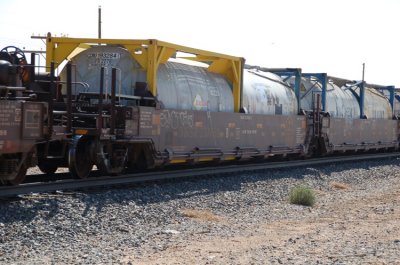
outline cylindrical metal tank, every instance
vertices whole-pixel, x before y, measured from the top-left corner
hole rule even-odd
[[[120,47],[112,46],[95,46],[84,51],[75,56],[71,60],[72,64],[76,65],[72,77],[74,82],[84,82],[88,84],[90,88],[85,88],[81,86],[75,86],[72,93],[77,94],[80,92],[99,92],[100,76],[100,69],[102,66],[106,68],[105,73],[105,78],[104,91],[110,93],[111,89],[111,68],[115,67],[121,70],[117,75],[118,82],[117,93],[119,94],[133,96],[136,82],[146,82],[146,72],[142,70],[139,64],[135,61],[127,50]],[[66,80],[66,69],[63,69],[60,75],[62,80]],[[66,93],[66,87],[63,85],[63,93]]]
[[[329,113],[331,117],[340,118],[345,118],[356,119],[360,117],[360,108],[357,99],[352,91],[348,88],[341,88],[329,81],[327,85],[326,102],[326,109],[325,111]],[[321,83],[314,79],[307,77],[302,77],[301,84],[301,98],[300,100],[301,108],[305,110],[313,110],[313,104],[316,99],[315,94],[322,94],[322,87]],[[295,78],[291,77],[288,81],[293,87],[295,82]]]
[[[158,98],[163,104],[165,108],[193,110],[214,111],[233,112],[233,96],[231,86],[223,76],[213,73],[208,72],[206,68],[197,66],[174,62],[168,62],[159,66],[157,75],[158,93]]]
[[[394,106],[394,111],[393,111],[395,116],[400,117],[400,95],[396,93],[395,95]]]
[[[203,67],[175,62],[168,62],[159,66],[157,77],[157,97],[164,108],[194,110],[233,112],[233,98],[231,86],[225,78],[221,75],[209,72]],[[110,92],[111,88],[111,68],[115,67],[121,70],[120,78],[117,85],[117,94],[133,96],[138,82],[146,82],[146,73],[126,49],[120,47],[110,46],[98,46],[87,49],[71,59],[71,62],[76,65],[76,73],[73,81],[88,83],[89,87],[85,92],[98,92],[100,80],[100,67],[106,67],[105,86],[104,92]],[[61,76],[64,81],[66,74],[63,69]],[[84,90],[80,87],[75,93]]]
[[[293,89],[278,76],[273,73],[253,70],[244,70],[243,83],[243,95],[242,104],[247,113],[254,114],[286,115],[297,115],[297,101]]]
[[[368,119],[392,119],[392,109],[389,101],[387,97],[379,92],[375,89],[367,87],[365,89],[364,112],[364,113]],[[357,93],[359,94],[359,88],[356,88]]]
[[[396,90],[394,95],[393,116],[400,117],[400,96],[398,92]],[[389,101],[390,97],[390,91],[386,89],[383,89],[378,91],[383,94]],[[389,103],[390,105],[390,102]]]
[[[360,106],[356,95],[359,95],[359,88],[356,86],[346,86],[340,87],[329,81],[327,85],[326,104],[326,110],[330,115],[331,117],[356,119],[360,118]],[[371,88],[365,88],[364,113],[368,119],[392,119],[391,108],[389,101],[386,96]],[[301,108],[305,110],[313,110],[313,94],[322,92],[322,87],[319,82],[311,78],[302,77],[301,98]],[[293,87],[295,80],[295,78],[290,78],[289,82]]]

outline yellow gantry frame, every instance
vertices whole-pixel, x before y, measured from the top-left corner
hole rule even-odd
[[[231,81],[233,86],[234,108],[235,112],[239,112],[241,105],[241,100],[242,70],[244,66],[244,59],[242,58],[192,48],[152,39],[142,40],[114,39],[91,39],[81,38],[53,37],[48,33],[46,40],[46,66],[48,69],[53,61],[58,66],[73,53],[78,48],[86,49],[93,45],[120,45],[127,49],[133,57],[147,73],[147,81],[149,89],[155,97],[157,94],[157,70],[159,65],[167,62],[169,58],[175,55],[177,51],[195,55],[192,57],[182,57],[190,60],[202,62],[209,64],[208,71],[224,75]]]

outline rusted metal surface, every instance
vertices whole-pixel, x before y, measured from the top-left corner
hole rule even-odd
[[[43,126],[45,107],[44,103],[34,102],[28,102],[16,100],[11,101],[1,100],[0,103],[0,182],[9,181],[10,184],[19,184],[25,177],[26,169],[33,164],[35,160],[32,155],[35,149],[34,146],[38,141],[43,140],[44,134],[44,126]]]
[[[138,124],[134,121],[127,123],[127,131],[135,132],[138,125],[138,136],[152,138],[157,151],[169,153],[170,157],[180,154],[192,154],[199,152],[207,153],[211,156],[223,156],[229,154],[234,154],[250,152],[255,156],[276,153],[303,153],[306,134],[306,116],[281,116],[257,115],[217,112],[209,112],[182,110],[157,110],[153,108],[139,107]]]
[[[328,134],[329,140],[333,150],[344,150],[367,149],[391,147],[398,147],[398,120],[368,119],[353,119],[323,118],[323,124],[322,128],[323,132]]]
[[[30,151],[35,142],[43,137],[43,125],[44,107],[43,103],[12,101],[0,100],[0,155],[4,154],[13,153],[26,152]]]

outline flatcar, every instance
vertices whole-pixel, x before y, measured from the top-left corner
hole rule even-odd
[[[55,38],[47,36],[47,64],[61,65],[64,59],[70,58],[70,64],[60,73],[60,78],[67,81],[63,89],[64,101],[53,108],[64,114],[59,120],[69,120],[71,138],[66,157],[58,166],[64,166],[66,161],[72,174],[79,178],[87,177],[94,165],[106,174],[118,174],[125,170],[140,168],[150,168],[172,164],[190,164],[251,159],[261,159],[273,156],[306,156],[308,146],[306,142],[308,132],[307,115],[298,115],[298,104],[294,90],[276,74],[244,69],[244,62],[242,58],[224,55],[153,40],[122,40]],[[69,54],[78,48],[80,52],[73,56]],[[87,86],[74,86],[83,82]]]

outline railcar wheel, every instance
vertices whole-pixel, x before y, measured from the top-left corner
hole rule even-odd
[[[97,150],[98,158],[97,166],[103,175],[104,174],[115,175],[119,174],[123,172],[125,168],[128,154],[128,148],[125,146],[108,143],[100,142],[99,141]]]
[[[74,178],[83,179],[88,177],[94,165],[92,157],[92,140],[89,138],[81,135],[75,137],[69,150],[68,155],[68,164],[70,172]]]

